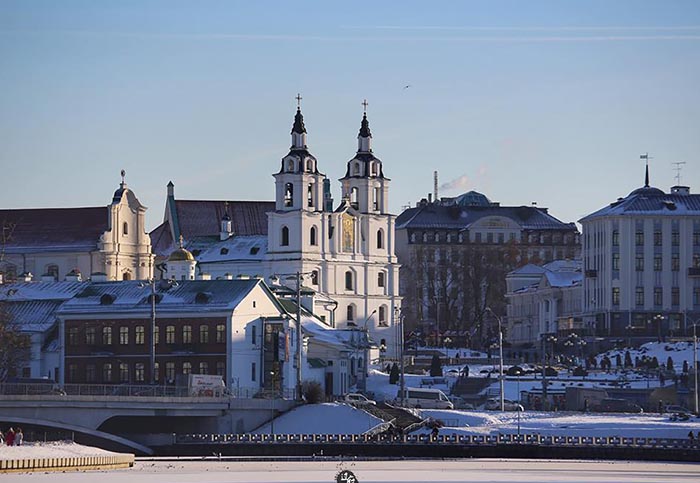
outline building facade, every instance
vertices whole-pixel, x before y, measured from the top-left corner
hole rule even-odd
[[[147,279],[153,276],[154,258],[151,252],[151,242],[145,226],[145,213],[147,208],[140,203],[134,193],[126,184],[122,172],[122,181],[113,196],[110,204],[105,207],[28,209],[0,210],[0,224],[2,231],[0,242],[0,281],[9,282],[20,280],[63,280],[67,275],[89,277],[94,273],[111,280],[124,280]]]
[[[700,317],[700,195],[692,194],[687,186],[674,186],[668,193],[649,185],[648,166],[644,186],[580,220],[583,230],[583,246],[584,280],[583,307],[587,321],[597,336],[627,338],[662,338],[669,335],[687,335],[690,328]]]
[[[397,254],[402,265],[401,286],[407,324],[420,330],[436,343],[440,343],[441,336],[448,330],[453,341],[479,349],[493,337],[493,325],[486,314],[487,306],[501,316],[505,315],[506,273],[528,263],[543,263],[558,259],[574,259],[580,254],[578,231],[573,223],[564,223],[549,214],[547,209],[531,206],[508,207],[492,202],[483,194],[472,191],[455,198],[443,198],[437,202],[422,200],[416,207],[407,209],[397,218]]]

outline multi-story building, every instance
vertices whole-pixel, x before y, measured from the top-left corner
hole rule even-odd
[[[439,338],[446,331],[450,331],[454,342],[471,343],[472,347],[478,347],[489,337],[484,322],[489,316],[485,315],[487,306],[501,316],[505,315],[506,274],[516,268],[529,263],[543,263],[558,259],[573,259],[579,255],[579,236],[575,224],[562,222],[549,214],[547,209],[534,206],[501,206],[479,193],[472,191],[455,198],[444,198],[436,202],[422,200],[416,207],[407,209],[397,218],[397,254],[402,265],[401,286],[407,323]],[[454,339],[455,332],[459,340]]]
[[[0,283],[26,279],[62,280],[69,274],[82,274],[84,279],[95,273],[105,276],[110,280],[122,280],[147,279],[153,276],[153,259],[150,238],[145,227],[145,213],[147,208],[140,203],[131,189],[127,187],[122,171],[122,180],[109,205],[97,207],[22,209],[0,210]]]
[[[509,273],[506,278],[507,290],[507,322],[506,339],[510,344],[509,352],[525,356],[539,351],[543,337],[554,336],[562,340],[575,333],[583,342],[588,334],[581,317],[582,283],[583,276],[581,260],[557,260],[541,266],[530,264],[524,266]]]
[[[685,334],[700,316],[700,195],[692,194],[687,186],[675,186],[667,193],[649,185],[648,166],[644,186],[580,220],[583,232],[583,262],[584,266],[583,307],[587,321],[598,336],[625,338],[656,338]]]

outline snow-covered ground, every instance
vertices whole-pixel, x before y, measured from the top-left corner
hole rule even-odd
[[[49,442],[47,443],[26,443],[21,446],[8,446],[4,445],[0,446],[0,460],[39,458],[52,458],[71,457],[94,456],[104,456],[119,453],[115,453],[101,449],[82,445],[70,442]]]
[[[311,404],[298,407],[282,415],[274,420],[274,429],[268,423],[254,432],[260,434],[268,434],[272,432],[276,434],[361,434],[384,422],[384,421],[364,411],[345,404],[335,403],[327,403],[323,404]]]
[[[615,367],[616,357],[619,354],[624,364],[625,352],[629,351],[633,363],[637,357],[642,358],[645,356],[651,358],[656,357],[660,365],[666,365],[668,358],[671,357],[676,372],[680,372],[683,366],[683,362],[686,361],[691,368],[693,364],[693,342],[683,341],[681,342],[668,343],[660,342],[652,342],[644,344],[638,348],[624,348],[611,350],[597,356],[598,362],[605,354],[610,358],[614,368]]]

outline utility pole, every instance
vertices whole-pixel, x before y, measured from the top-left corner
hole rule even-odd
[[[499,348],[499,378],[500,398],[500,402],[501,412],[505,411],[504,386],[503,361],[503,335],[501,318],[497,314],[496,315],[490,307],[486,307],[486,311],[490,312],[496,319],[498,324]]]
[[[299,402],[302,398],[302,339],[301,316],[301,274],[298,270],[296,273],[296,295],[297,299],[296,328],[297,339],[296,354],[296,398]]]

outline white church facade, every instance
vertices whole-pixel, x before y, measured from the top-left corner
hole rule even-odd
[[[395,252],[395,216],[388,211],[389,179],[384,176],[382,162],[372,153],[372,137],[366,112],[362,119],[357,152],[348,162],[345,176],[340,179],[342,199],[334,209],[329,180],[319,169],[319,163],[307,146],[307,132],[300,107],[298,106],[291,134],[292,142],[289,153],[282,158],[279,169],[275,174],[275,201],[269,202],[175,200],[173,183],[169,184],[164,223],[151,233],[157,254],[165,258],[181,235],[185,246],[196,257],[198,273],[214,279],[257,276],[292,287],[296,285],[296,273],[301,274],[303,288],[315,291],[311,310],[332,327],[365,329],[386,357],[395,357],[398,350],[396,320],[401,307],[398,289],[398,264]],[[166,278],[181,277],[168,270],[166,261],[162,275]],[[213,228],[214,215],[218,223],[218,233]]]

